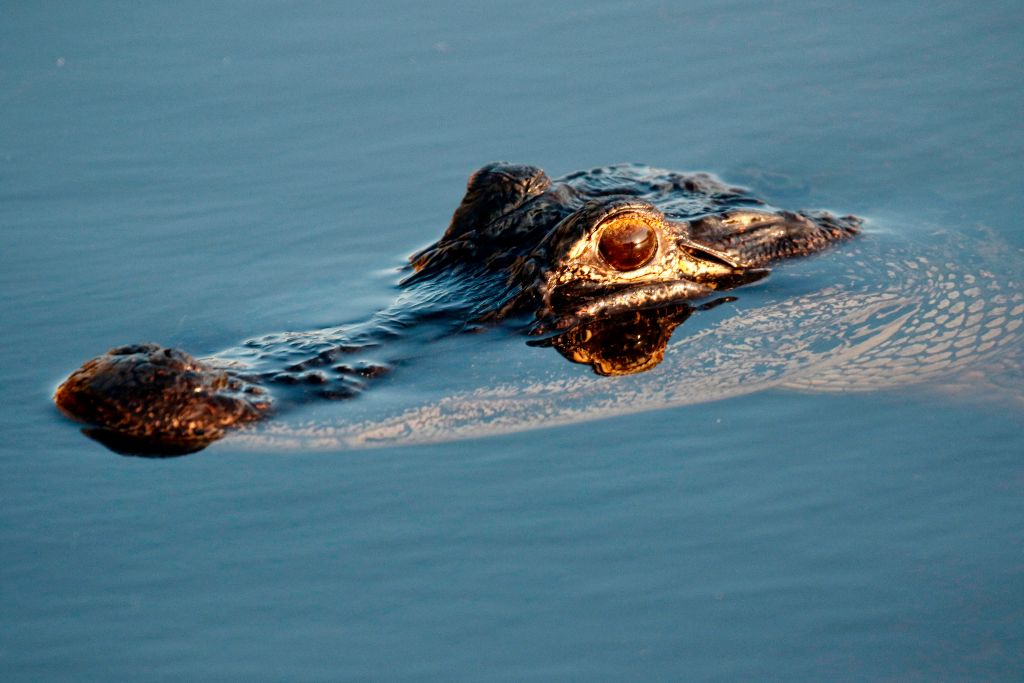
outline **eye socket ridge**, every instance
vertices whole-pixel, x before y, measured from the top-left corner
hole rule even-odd
[[[659,242],[656,229],[650,224],[649,219],[635,212],[625,212],[607,219],[601,226],[597,245],[600,256],[611,267],[620,271],[630,271],[635,270],[649,263],[658,251]]]

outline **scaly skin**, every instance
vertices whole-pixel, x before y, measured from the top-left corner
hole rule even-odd
[[[610,166],[571,174],[552,182],[539,168],[495,162],[471,175],[465,196],[442,238],[410,259],[410,273],[402,282],[403,293],[392,306],[363,324],[304,333],[286,333],[253,340],[205,361],[153,344],[117,348],[84,364],[59,387],[54,399],[64,414],[98,428],[105,442],[119,444],[122,449],[171,453],[192,451],[222,437],[225,431],[263,418],[276,409],[264,386],[291,386],[291,401],[308,397],[347,398],[358,392],[368,380],[387,371],[387,363],[356,366],[342,362],[348,353],[382,345],[397,349],[417,331],[418,343],[471,326],[527,316],[531,333],[565,332],[549,342],[569,359],[590,364],[600,374],[627,374],[647,370],[659,361],[671,332],[693,310],[687,302],[706,298],[764,277],[772,262],[813,253],[857,233],[861,221],[822,212],[776,211],[742,189],[729,186],[707,174],[684,174],[633,165]],[[652,340],[648,349],[621,348],[621,329],[641,330]]]

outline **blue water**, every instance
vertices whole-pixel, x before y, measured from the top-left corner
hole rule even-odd
[[[727,401],[448,445],[340,452],[254,452],[222,443],[192,457],[161,461],[121,457],[86,439],[48,404],[54,385],[82,361],[116,344],[150,339],[205,354],[255,334],[355,321],[392,300],[396,265],[442,231],[472,169],[500,157],[540,165],[552,175],[619,161],[712,171],[741,182],[787,178],[759,189],[781,202],[855,212],[924,243],[928,226],[992,229],[1005,241],[1006,259],[1020,259],[1024,136],[1024,11],[1019,3],[616,3],[586,2],[484,5],[239,3],[150,5],[8,3],[0,13],[0,469],[0,674],[4,680],[788,680],[1010,681],[1024,678],[1024,555],[1022,547],[1024,420],[1020,406],[918,392],[836,395],[765,392]],[[458,389],[460,358],[440,362]],[[417,381],[410,371],[388,389]]]

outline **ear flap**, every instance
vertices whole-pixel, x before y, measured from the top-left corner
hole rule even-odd
[[[834,242],[858,234],[862,220],[854,216],[837,216],[824,211],[806,211],[800,212],[760,210],[732,210],[719,215],[710,215],[690,222],[691,237],[697,242],[713,247],[747,268],[763,266],[782,259],[811,254],[824,249]]]
[[[495,219],[516,209],[528,200],[545,192],[550,186],[550,181],[544,171],[534,166],[512,164],[505,162],[494,162],[479,169],[470,176],[464,198],[454,213],[450,224],[441,241],[457,239],[469,231],[481,231]]]

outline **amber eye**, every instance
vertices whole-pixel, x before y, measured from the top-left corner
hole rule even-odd
[[[601,255],[607,263],[617,270],[624,271],[634,270],[649,262],[657,250],[658,242],[654,229],[646,223],[636,218],[626,218],[613,221],[602,230],[598,247]]]

